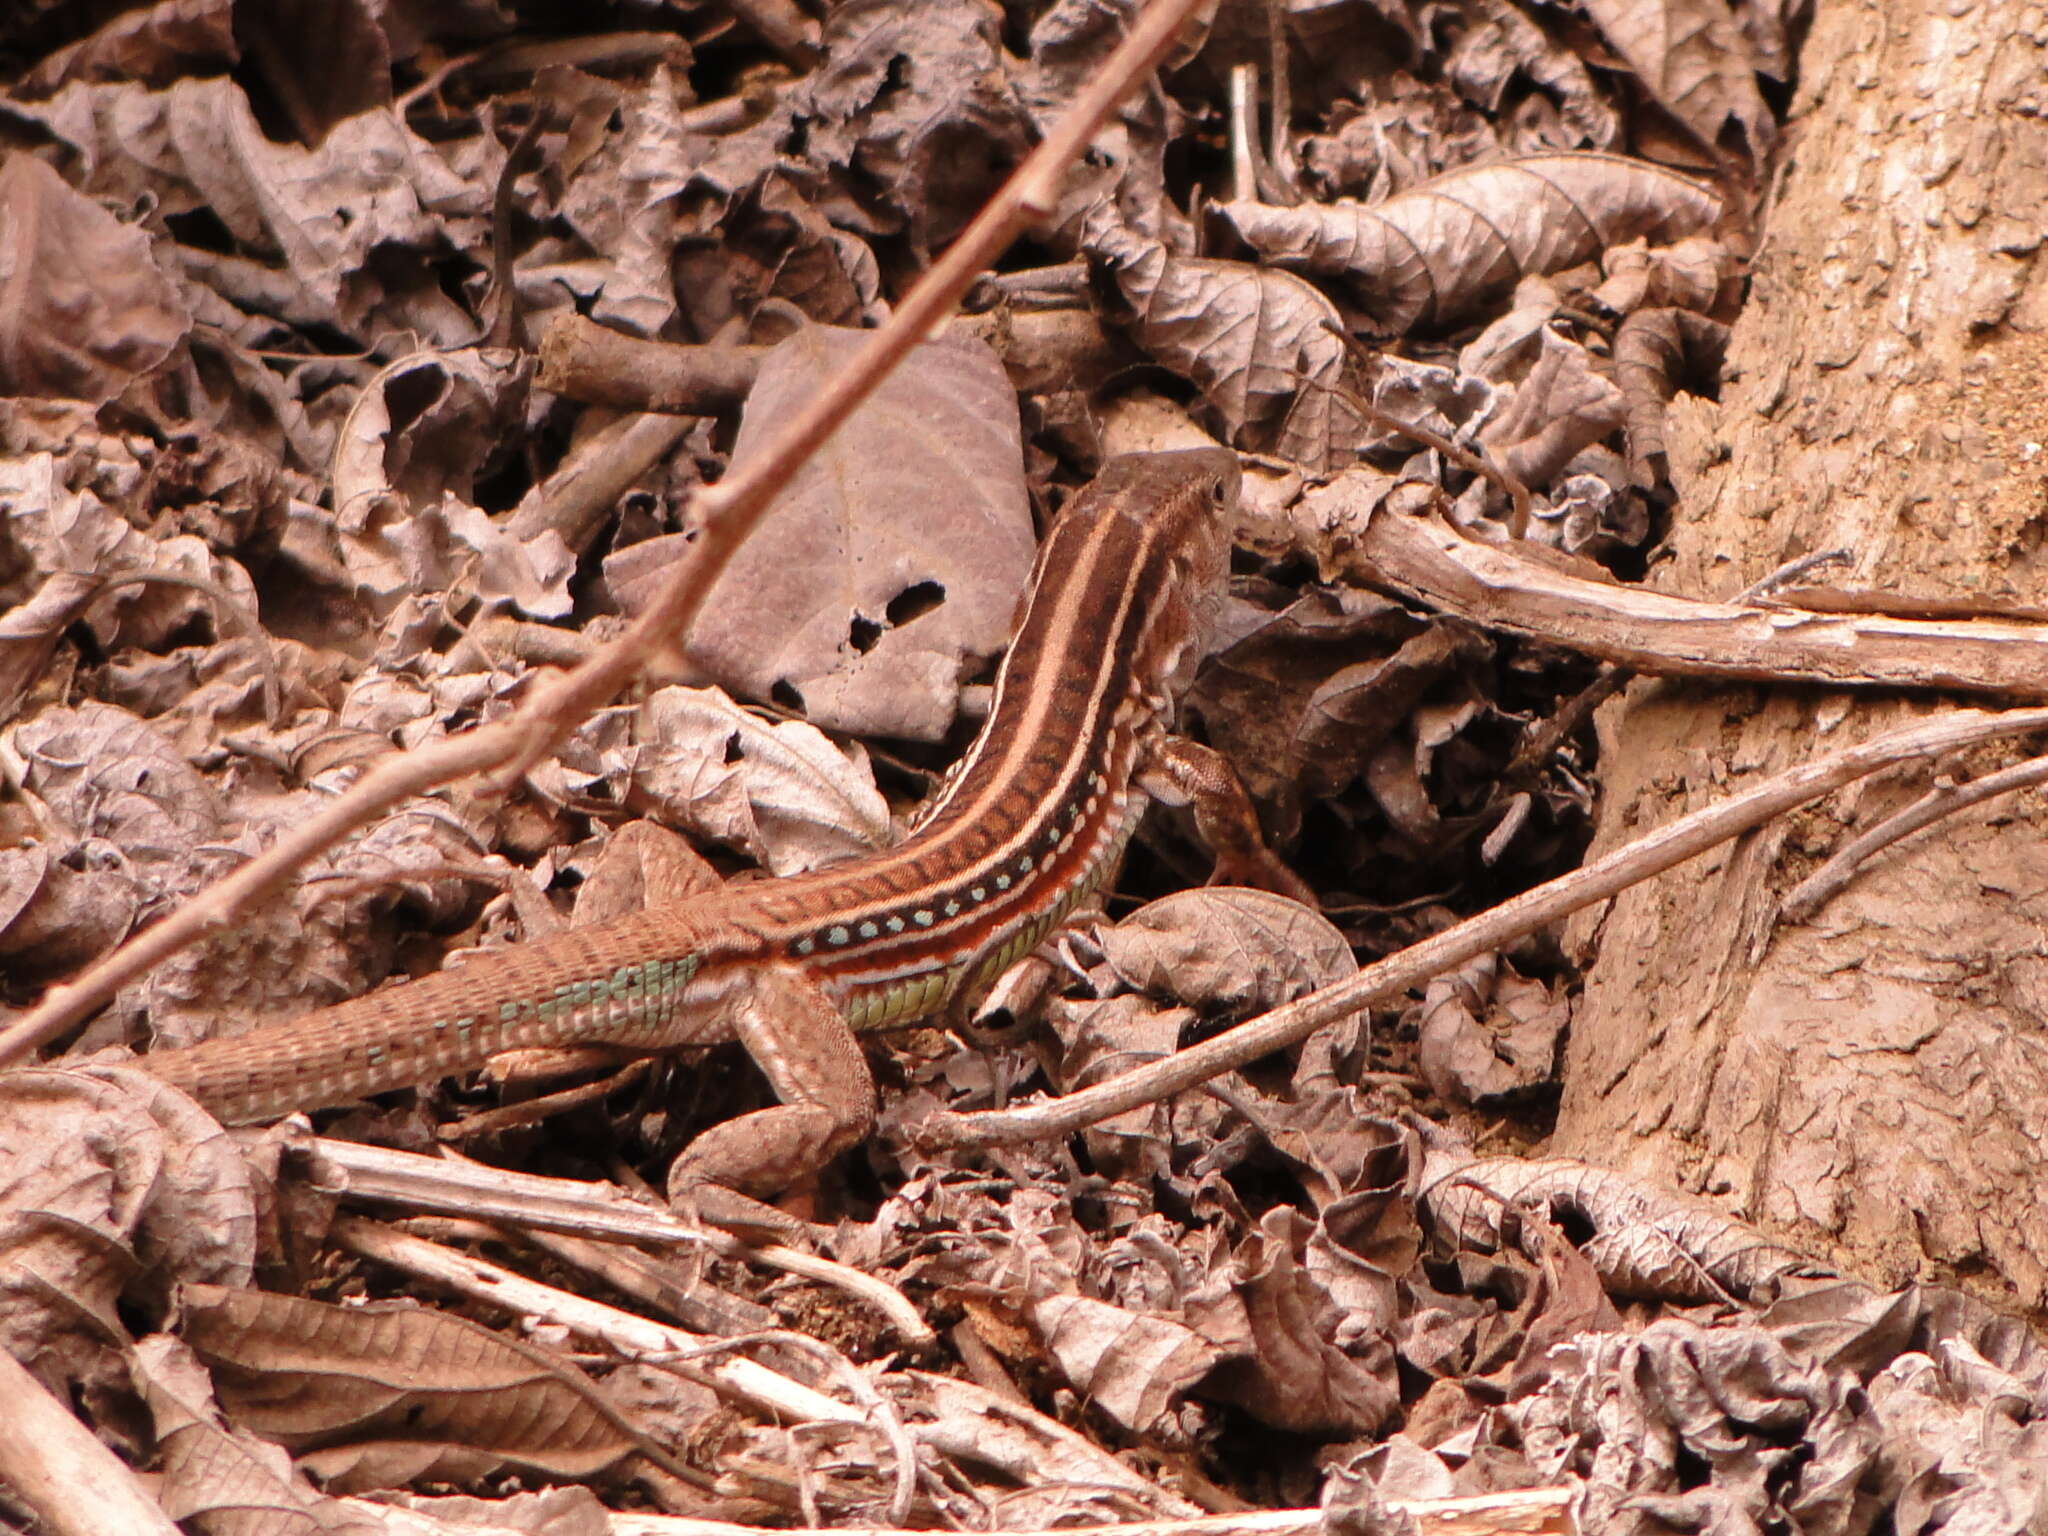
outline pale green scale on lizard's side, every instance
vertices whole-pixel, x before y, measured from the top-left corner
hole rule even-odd
[[[643,1029],[657,1028],[669,1021],[681,1006],[687,985],[701,965],[701,957],[695,953],[622,965],[607,974],[564,981],[542,996],[507,999],[499,1004],[496,1023],[509,1028],[530,1020],[545,1026],[564,1025],[579,1029],[593,1019],[588,1010],[603,1009],[603,1019],[631,1024]],[[474,1013],[433,1019],[427,1027],[438,1037],[452,1030],[459,1038],[468,1039],[480,1022]]]

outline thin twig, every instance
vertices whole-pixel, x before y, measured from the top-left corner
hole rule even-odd
[[[1569,1513],[1577,1489],[1559,1486],[1441,1499],[1387,1499],[1388,1510],[1413,1517],[1422,1536],[1559,1536],[1575,1528]],[[1193,1518],[1061,1527],[1059,1536],[1313,1536],[1326,1525],[1324,1511],[1314,1508],[1245,1511]],[[616,1511],[609,1517],[613,1536],[755,1536],[755,1528],[711,1519]],[[1043,1527],[989,1531],[984,1536],[1049,1536]],[[869,1528],[839,1536],[919,1536],[914,1532]]]
[[[1504,785],[1521,785],[1545,765],[1561,743],[1582,728],[1599,706],[1620,692],[1638,674],[1613,662],[1602,662],[1594,680],[1545,720],[1534,723],[1524,735],[1500,779]],[[1818,551],[1787,562],[1729,599],[1735,606],[1762,602],[1769,593],[1823,565],[1843,562],[1851,557],[1845,549]]]
[[[402,800],[459,777],[496,770],[513,781],[558,745],[583,718],[620,692],[685,626],[788,474],[818,450],[907,353],[954,308],[971,283],[1021,232],[1055,213],[1059,178],[1130,89],[1156,65],[1199,0],[1153,0],[1053,131],[1023,162],[937,263],[915,284],[891,318],[808,405],[783,427],[759,458],[694,497],[701,532],[693,550],[659,598],[617,637],[569,672],[538,679],[521,706],[501,720],[375,765],[348,792],[282,835],[271,848],[87,969],[77,980],[54,989],[0,1038],[0,1068],[12,1064],[105,1005],[125,986],[206,934],[223,930],[285,883],[308,860]]]
[[[1846,885],[1866,862],[1882,849],[1950,815],[1997,796],[2048,782],[2048,756],[2033,758],[1964,783],[1940,783],[1912,805],[1853,839],[1787,895],[1779,908],[1785,922],[1802,923]]]
[[[1295,1043],[1324,1027],[1653,876],[1858,778],[1882,769],[2016,734],[2048,729],[2048,707],[1998,713],[1962,710],[1879,736],[1825,759],[1788,770],[1707,808],[1679,818],[1613,853],[1524,893],[1362,970],[1353,976],[1155,1063],[1055,1101],[998,1112],[933,1116],[919,1129],[920,1140],[933,1147],[984,1147],[1064,1136],[1141,1105],[1156,1102]]]

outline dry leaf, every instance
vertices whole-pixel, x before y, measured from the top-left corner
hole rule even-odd
[[[1516,387],[1504,408],[1482,427],[1478,435],[1503,473],[1532,490],[1547,487],[1579,451],[1601,440],[1622,424],[1624,410],[1621,392],[1603,373],[1596,371],[1584,347],[1547,328],[1538,333],[1540,352],[1525,381]]]
[[[181,74],[234,63],[239,56],[234,37],[233,0],[159,0],[110,18],[90,35],[45,57],[12,89],[20,99],[39,100],[72,81],[133,81],[161,88]]]
[[[1029,118],[1008,81],[1009,57],[1002,45],[1000,15],[976,0],[923,0],[912,6],[897,0],[854,0],[832,8],[822,40],[826,60],[798,93],[792,110],[806,126],[805,155],[867,205],[878,199],[909,236],[914,251],[923,256],[955,234],[1033,141]]]
[[[125,1365],[109,1342],[123,1337],[122,1304],[152,1305],[165,1285],[181,1278],[247,1284],[255,1260],[256,1196],[249,1173],[231,1142],[188,1100],[129,1067],[84,1072],[29,1067],[0,1074],[0,1342],[60,1395],[88,1404],[96,1416],[111,1413],[127,1389]]]
[[[1541,983],[1504,967],[1497,955],[1489,955],[1430,982],[1420,1012],[1417,1064],[1434,1091],[1448,1102],[1469,1105],[1488,1104],[1549,1085],[1553,1079],[1558,1045],[1569,1018],[1568,1005]]]
[[[1324,326],[1338,317],[1335,309],[1315,288],[1288,274],[1244,263],[1184,257],[1122,221],[1111,204],[1102,203],[1089,213],[1082,238],[1088,254],[1107,268],[1131,316],[1130,329],[1137,344],[1166,368],[1193,381],[1222,422],[1222,436],[1237,447],[1270,451],[1314,470],[1325,470],[1353,453],[1361,437],[1355,413],[1332,391],[1342,380],[1346,361],[1343,345]]]
[[[190,1284],[182,1288],[181,1336],[210,1367],[222,1404],[233,1422],[291,1449],[337,1493],[395,1485],[423,1476],[466,1481],[510,1465],[565,1478],[592,1477],[639,1448],[639,1438],[574,1366],[536,1345],[512,1341],[463,1318],[401,1304],[340,1307],[273,1294]]]
[[[1303,1264],[1316,1224],[1284,1205],[1267,1212],[1238,1257],[1244,1275],[1238,1286],[1248,1347],[1243,1358],[1224,1365],[1217,1373],[1216,1388],[1265,1423],[1295,1432],[1351,1437],[1376,1434],[1399,1409],[1394,1354],[1383,1336],[1369,1330],[1351,1335],[1349,1349],[1338,1347],[1332,1337],[1341,1312]]]
[[[842,753],[817,728],[797,720],[773,725],[735,704],[718,689],[666,688],[652,696],[636,715],[637,758],[633,773],[634,791],[652,800],[670,823],[744,850],[778,875],[792,874],[891,845],[895,836],[886,803],[874,786],[863,752]]]
[[[1683,380],[1695,377],[1717,385],[1729,333],[1728,328],[1707,317],[1678,309],[1649,308],[1631,313],[1618,328],[1614,343],[1614,376],[1625,402],[1631,482],[1646,487],[1668,486],[1669,466],[1663,428],[1666,404]]]
[[[1292,900],[1264,891],[1238,887],[1214,887],[1184,892],[1150,903],[1117,925],[1101,929],[1096,936],[1107,961],[1126,985],[1150,994],[1237,1013],[1260,1012],[1353,974],[1357,962],[1341,933],[1328,920]]]
[[[1755,84],[1755,68],[1748,42],[1724,0],[1585,0],[1584,10],[1636,72],[1644,87],[1709,149],[1723,146],[1730,126],[1740,134],[1739,148],[1751,162],[1761,162],[1776,141],[1776,125]]]
[[[162,363],[192,323],[175,287],[156,267],[147,235],[123,224],[34,156],[17,150],[0,161],[0,358],[0,394],[71,397],[101,403],[120,393],[132,379]]]
[[[1484,1251],[1499,1246],[1501,1210],[1518,1202],[1538,1206],[1593,1233],[1583,1245],[1611,1291],[1623,1295],[1695,1300],[1765,1293],[1789,1276],[1813,1272],[1812,1260],[1703,1201],[1668,1191],[1655,1191],[1626,1176],[1567,1159],[1486,1158],[1432,1169],[1422,1199],[1427,1215],[1447,1241]]]
[[[1086,1297],[1054,1294],[1032,1307],[1032,1321],[1044,1338],[1047,1351],[1069,1383],[1129,1432],[1150,1437],[1169,1426],[1173,1402],[1203,1377],[1218,1361],[1217,1351],[1186,1326],[1165,1317],[1137,1313]]]
[[[815,725],[915,739],[934,740],[952,723],[962,671],[1003,644],[1035,550],[1021,470],[1014,396],[991,349],[950,343],[924,345],[788,484],[713,587],[685,645],[690,657],[723,683],[751,697],[800,704]],[[809,326],[768,355],[749,400],[734,463],[744,463],[859,342],[857,334]]]
[[[385,1529],[370,1517],[312,1489],[281,1448],[223,1425],[204,1369],[186,1346],[168,1335],[153,1335],[138,1342],[130,1365],[136,1388],[149,1411],[160,1455],[163,1483],[160,1499],[168,1516],[209,1532],[243,1527],[341,1534],[345,1536],[376,1536]]]
[[[1592,259],[1605,247],[1638,237],[1665,244],[1708,229],[1724,212],[1720,199],[1699,183],[1644,161],[1600,153],[1564,153],[1462,168],[1371,206],[1345,202],[1282,208],[1243,202],[1221,204],[1218,210],[1240,237],[1268,260],[1314,273],[1345,277],[1373,321],[1389,334],[1448,327],[1511,288],[1523,275],[1555,272]]]

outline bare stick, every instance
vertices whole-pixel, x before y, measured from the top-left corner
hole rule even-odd
[[[1569,1512],[1577,1492],[1561,1485],[1444,1499],[1387,1499],[1388,1510],[1414,1517],[1422,1536],[1562,1536],[1575,1528]],[[1062,1536],[1314,1536],[1326,1526],[1324,1512],[1313,1508],[1246,1511],[1187,1519],[1167,1519],[1111,1525],[1084,1525],[1063,1528]],[[757,1528],[702,1518],[622,1512],[612,1514],[610,1529],[618,1536],[753,1536]],[[870,1528],[835,1531],[834,1536],[918,1536],[915,1532]],[[990,1531],[986,1536],[1050,1536],[1044,1529]]]
[[[1879,851],[1941,819],[1999,795],[2048,782],[2048,757],[2036,757],[1959,785],[1951,782],[1940,783],[1914,804],[1858,836],[1788,894],[1781,905],[1781,915],[1786,922],[1802,922],[1850,882],[1857,870]]]
[[[1751,603],[1747,598],[1706,601],[1576,576],[1526,557],[1512,547],[1481,543],[1440,521],[1410,516],[1372,516],[1357,532],[1350,565],[1369,585],[1398,592],[1494,631],[1546,641],[1646,673],[1855,686],[1934,688],[2028,700],[2048,699],[2048,624],[2015,618],[1923,619],[1865,613],[1843,614]]]
[[[919,1129],[920,1140],[937,1147],[983,1147],[1066,1135],[1137,1106],[1156,1102],[1306,1038],[1316,1030],[1664,871],[1841,786],[1881,769],[2011,735],[2048,729],[2048,707],[1997,713],[1958,710],[1872,739],[1830,757],[1780,773],[1714,805],[1675,820],[1602,859],[1544,884],[1358,972],[1354,976],[1160,1061],[1056,1101],[997,1112],[934,1116]]]
[[[578,722],[621,690],[678,634],[787,476],[819,448],[913,346],[954,307],[976,277],[1020,232],[1054,213],[1060,176],[1127,92],[1156,65],[1199,0],[1153,0],[1048,138],[1031,153],[942,257],[914,286],[891,318],[812,401],[785,425],[758,459],[695,497],[702,531],[691,555],[658,599],[616,639],[567,672],[539,679],[519,709],[500,721],[380,763],[333,803],[281,837],[268,851],[50,993],[0,1038],[0,1068],[17,1062],[106,1003],[124,986],[207,933],[220,931],[284,884],[301,865],[389,807],[428,788],[473,773],[499,770],[514,779],[556,746]]]

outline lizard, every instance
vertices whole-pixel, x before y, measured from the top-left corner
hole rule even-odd
[[[758,1198],[780,1192],[871,1132],[876,1094],[857,1033],[909,1024],[973,1000],[1111,878],[1150,798],[1197,804],[1199,826],[1218,856],[1218,875],[1306,892],[1261,842],[1240,781],[1216,753],[1170,735],[1176,699],[1198,661],[1225,584],[1241,471],[1231,451],[1201,448],[1115,457],[1066,506],[1041,545],[984,725],[940,792],[894,849],[815,871],[689,896],[592,929],[569,930],[248,1033],[141,1056],[141,1067],[196,1099],[225,1124],[253,1123],[471,1069],[507,1049],[595,1044],[648,1052],[738,1040],[761,1068],[779,1102],[700,1132],[671,1167],[670,1194],[722,1225],[747,1225]]]

